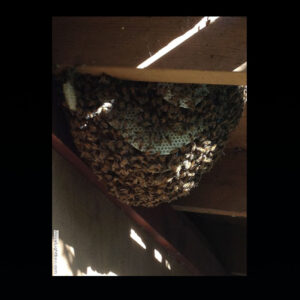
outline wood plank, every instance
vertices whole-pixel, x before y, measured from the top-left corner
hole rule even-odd
[[[225,148],[225,152],[231,151],[236,148],[247,150],[247,104],[245,104],[243,113],[238,125],[237,126],[230,134],[227,142]]]
[[[224,215],[235,217],[246,217],[247,215],[246,174],[247,151],[242,151],[236,152],[232,151],[230,152],[226,152],[225,156],[220,159],[209,173],[203,175],[203,177],[198,187],[193,190],[188,196],[173,202],[172,207],[179,211]]]
[[[98,75],[102,73],[105,73],[114,77],[127,80],[141,81],[158,82],[188,83],[203,84],[212,84],[235,85],[246,85],[246,72],[234,72],[214,71],[210,71],[175,69],[142,69],[119,67],[112,67],[90,66],[82,65],[77,68],[78,72],[87,73],[94,75]],[[58,73],[66,67],[66,65],[62,65],[59,69],[54,70],[54,73]]]
[[[246,47],[247,33],[247,21],[246,17],[220,17],[211,25],[197,33],[177,48],[176,48],[160,60],[153,64],[153,68],[171,68],[176,66],[176,68],[221,71],[226,71],[231,72],[243,64],[247,61],[247,51]]]
[[[197,17],[54,17],[52,24],[52,36],[53,46],[52,51],[53,65],[79,65],[84,64],[90,67],[112,67],[135,68],[141,63],[176,38],[180,36],[190,29],[201,20],[202,16]],[[205,83],[223,84],[221,80],[225,77],[224,84],[245,84],[246,72],[231,72],[247,61],[246,44],[246,17],[220,17],[219,19],[196,34],[149,66],[148,69],[177,69],[207,71],[202,73],[200,79]],[[237,78],[242,78],[237,82]]]
[[[151,209],[151,214],[149,209],[134,208],[124,204],[115,198],[108,195],[105,183],[99,182],[97,178],[87,166],[59,139],[52,133],[52,144],[53,148],[76,167],[81,173],[101,190],[106,196],[110,200],[140,226],[145,230],[164,248],[178,261],[183,264],[195,275],[226,275],[225,271],[215,256],[206,240],[187,219],[172,210],[171,206],[166,205]],[[178,229],[174,233],[174,228]],[[190,250],[192,244],[193,251]]]

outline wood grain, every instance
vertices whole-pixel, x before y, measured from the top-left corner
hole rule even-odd
[[[79,65],[84,64],[90,67],[112,67],[135,68],[141,63],[170,42],[190,29],[201,20],[202,16],[197,17],[54,17],[52,23],[52,57],[53,65]],[[246,72],[231,72],[247,61],[246,44],[246,17],[220,17],[219,19],[196,34],[152,64],[146,69],[176,69],[204,71],[199,78],[204,83],[222,84],[221,78],[224,78],[224,84],[245,84]]]
[[[122,203],[118,200],[108,194],[105,182],[100,182],[88,167],[59,139],[52,133],[52,145],[54,149],[77,168],[85,177],[99,188],[106,196],[108,200],[112,201],[115,205],[121,209],[135,222],[145,230],[169,253],[179,262],[183,264],[195,275],[226,275],[225,271],[215,256],[207,241],[187,219],[183,216],[178,215],[168,204],[155,208],[151,209],[151,214],[149,209],[145,209],[131,207]],[[174,232],[174,226],[177,226],[178,230]],[[191,252],[191,246],[194,248]],[[162,217],[161,221],[157,220]]]
[[[189,196],[179,199],[172,204],[173,208],[180,211],[215,214],[237,217],[247,217],[247,196],[246,192],[247,182],[246,166],[247,162],[247,151],[242,151],[240,152],[229,152],[217,162],[213,169],[208,173],[203,175],[202,179],[198,187],[193,190]]]
[[[119,67],[84,66],[84,65],[77,68],[78,72],[91,74],[94,75],[98,75],[104,73],[120,79],[138,81],[161,82],[185,83],[206,84],[238,85],[246,85],[246,72],[207,71],[182,69],[142,69]],[[63,65],[58,69],[54,70],[54,73],[58,73],[68,66]]]

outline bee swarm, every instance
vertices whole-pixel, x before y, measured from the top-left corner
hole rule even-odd
[[[98,76],[78,73],[73,69],[68,69],[58,76],[65,97],[63,105],[69,118],[70,127],[74,142],[82,158],[90,167],[98,178],[106,182],[112,195],[128,205],[152,207],[166,202],[170,202],[188,194],[200,181],[202,174],[209,171],[221,154],[229,134],[237,125],[242,113],[245,100],[245,87],[213,85],[183,84],[140,82],[116,79],[105,74]]]

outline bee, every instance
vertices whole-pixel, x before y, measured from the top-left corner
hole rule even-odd
[[[99,159],[103,161],[108,155],[108,153],[104,151],[101,151],[99,155]]]
[[[164,193],[163,189],[159,189],[155,192],[159,195],[160,195]]]
[[[127,170],[124,166],[123,168],[119,170],[120,175],[126,177],[130,174],[129,170]]]
[[[150,156],[152,154],[150,150],[149,152],[150,149],[146,149],[148,150],[143,153],[147,156]]]
[[[172,155],[177,154],[179,150],[180,149],[175,148],[177,149],[173,149],[170,153]]]
[[[112,171],[114,171],[118,169],[119,169],[119,165],[115,160],[112,165]]]
[[[136,95],[135,88],[131,86],[130,88],[129,88],[132,95],[135,96]]]
[[[160,110],[164,112],[168,112],[169,108],[170,107],[166,104],[163,104],[160,109]]]
[[[210,149],[211,151],[215,151],[215,150],[217,146],[217,144],[215,144],[211,146]]]
[[[127,195],[128,199],[129,200],[134,201],[135,197],[133,194],[129,194]]]
[[[104,176],[106,180],[111,181],[113,177],[111,177],[113,176],[109,174],[105,174]]]
[[[204,141],[203,144],[205,146],[209,146],[211,143],[211,141],[207,140],[208,141]]]
[[[138,144],[138,148],[141,149],[144,147],[144,141],[142,140],[140,140]]]
[[[121,160],[120,164],[121,168],[124,168],[128,163],[128,162],[127,158],[125,158]]]
[[[101,170],[103,173],[107,173],[110,169],[110,166],[108,164],[104,164],[101,168]]]
[[[122,155],[127,154],[129,151],[129,145],[127,144],[126,143],[123,147],[121,152],[119,153]]]
[[[144,114],[144,119],[146,120],[150,120],[150,114],[147,110]]]
[[[91,145],[91,150],[95,152],[96,150],[96,153],[99,149],[99,146],[97,144],[93,143]]]
[[[93,135],[89,134],[86,136],[86,140],[91,143],[94,143],[99,139]]]
[[[170,146],[172,144],[171,140],[168,134],[165,134],[164,136]]]
[[[154,125],[158,125],[159,120],[158,119],[157,115],[155,114],[153,115],[152,116],[152,124]]]
[[[82,151],[81,153],[81,157],[85,159],[92,160],[92,157],[90,153],[85,151]]]
[[[119,149],[122,149],[123,145],[123,144],[122,140],[118,140],[116,143],[116,147]]]
[[[113,152],[115,152],[115,142],[112,140],[111,140],[107,142],[107,145],[109,149]]]
[[[81,127],[78,127],[82,130],[87,128],[87,123],[85,123],[79,126]]]
[[[153,139],[154,143],[159,144],[160,144],[161,139],[159,133],[159,131],[155,131],[154,133],[153,131]]]
[[[97,177],[98,180],[101,181],[103,180],[103,176],[98,174]]]
[[[137,169],[141,169],[142,168],[140,164],[136,163],[135,162],[132,166]]]
[[[186,170],[190,169],[191,167],[191,162],[189,160],[185,160],[183,163],[184,166]]]
[[[103,121],[101,121],[100,124],[100,126],[106,129],[109,127],[107,123]]]

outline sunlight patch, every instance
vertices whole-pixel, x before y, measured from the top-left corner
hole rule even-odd
[[[64,243],[60,238],[56,246],[56,260],[55,262],[56,266],[56,270],[57,271],[53,272],[53,276],[73,276],[73,274],[70,263],[72,263],[73,260],[75,256],[75,252],[73,247]],[[54,260],[53,262],[53,268],[54,266]]]
[[[139,235],[138,235],[132,228],[130,232],[130,237],[138,244],[143,248],[146,249],[146,246]]]
[[[86,273],[82,272],[79,270],[78,269],[77,276],[118,276],[118,275],[110,271],[111,272],[105,273],[100,273],[96,271],[95,271],[89,266],[88,265]]]
[[[203,17],[200,22],[197,23],[193,28],[189,30],[184,34],[178,37],[173,40],[167,45],[161,49],[152,56],[137,66],[138,69],[143,69],[147,67],[153,63],[172,50],[177,47],[189,38],[207,26],[212,23],[217,19],[220,17]]]
[[[246,70],[247,68],[247,62],[244,63],[232,71],[235,72],[242,72]]]
[[[154,249],[154,256],[161,264],[162,260],[162,256],[160,252],[156,249]]]
[[[171,266],[169,262],[167,261],[169,260],[165,260],[165,266],[170,270],[171,270]]]

